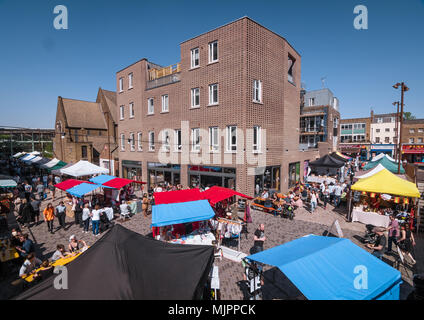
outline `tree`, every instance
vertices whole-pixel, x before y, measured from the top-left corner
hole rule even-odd
[[[405,112],[403,113],[404,117],[404,120],[413,120],[417,118],[410,113],[412,112]]]

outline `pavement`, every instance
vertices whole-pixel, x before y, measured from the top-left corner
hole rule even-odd
[[[345,209],[334,209],[330,204],[325,211],[321,206],[312,214],[304,208],[299,208],[293,221],[255,210],[251,210],[253,222],[247,226],[248,233],[241,236],[241,251],[247,254],[253,245],[253,235],[258,225],[262,223],[265,225],[265,232],[266,240],[264,244],[264,250],[310,234],[323,235],[337,218],[345,238],[350,239],[359,246],[364,247],[354,236],[364,236],[365,226],[360,223],[350,223],[345,220]],[[53,234],[47,233],[47,226],[44,222],[38,225],[23,229],[24,232],[28,232],[36,244],[36,253],[38,257],[49,258],[56,249],[56,244],[63,244],[67,246],[69,237],[74,234],[78,238],[84,240],[88,245],[92,245],[102,237],[96,237],[91,233],[83,233],[82,229],[75,225],[72,218],[66,217],[68,230],[59,230]],[[219,269],[220,283],[220,296],[222,300],[241,300],[245,298],[245,293],[242,281],[244,271],[241,264],[224,258],[215,262]],[[400,268],[404,282],[401,287],[401,299],[405,299],[412,289],[412,274],[424,272],[423,259],[424,254],[423,245],[423,236],[416,236],[416,250],[417,264],[413,267]],[[118,218],[114,223],[121,224],[129,229],[147,236],[152,231],[149,227],[151,223],[151,216],[145,217],[141,214],[136,214],[127,221],[123,222]],[[395,260],[393,256],[385,256],[385,261],[390,264]],[[265,266],[264,270],[270,273],[275,272],[275,268]],[[269,299],[278,299],[278,294],[272,295],[271,290],[267,297]],[[51,199],[47,198],[42,204],[42,210]],[[53,202],[54,206],[60,201],[59,197]],[[237,249],[236,242],[231,249]],[[331,233],[337,234],[334,228]],[[58,224],[55,220],[55,229]]]

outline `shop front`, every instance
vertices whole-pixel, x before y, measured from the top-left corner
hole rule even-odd
[[[395,152],[396,145],[394,144],[374,144],[372,145],[371,146],[370,153],[370,157],[371,159],[379,154],[383,153],[389,155],[387,156],[393,157]]]
[[[368,155],[369,145],[359,144],[340,144],[340,149],[341,153],[345,154],[353,158],[355,158],[360,155],[360,160],[364,161],[369,159]]]
[[[254,192],[255,196],[259,196],[265,188],[269,190],[273,190],[280,191],[280,181],[281,173],[280,175],[281,166],[269,166],[267,167],[256,168],[255,181],[255,188]]]
[[[188,167],[189,187],[198,187],[203,188],[210,187],[215,185],[224,187],[232,189],[236,189],[236,169],[234,168],[221,167],[205,166],[199,166],[189,165]]]
[[[289,179],[289,183],[288,187],[291,188],[295,186],[300,180],[300,162],[295,162],[297,163],[290,163],[289,166],[289,173],[288,171]]]
[[[180,175],[181,170],[181,166],[177,164],[167,164],[148,162],[147,166],[148,168],[148,187],[149,189],[153,187],[153,185],[164,184],[164,183],[168,184],[177,185],[181,183]]]
[[[134,178],[139,181],[142,181],[142,163],[139,161],[134,161],[122,160],[122,177],[128,179],[134,179]]]
[[[419,145],[415,144],[409,144],[405,145],[402,145],[402,159],[412,163],[423,162],[424,162],[424,145],[422,144]]]

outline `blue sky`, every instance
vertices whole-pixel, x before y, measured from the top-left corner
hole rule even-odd
[[[144,57],[158,64],[167,65],[180,61],[180,42],[246,15],[286,38],[302,56],[302,80],[308,90],[322,88],[321,78],[326,77],[326,85],[339,98],[342,118],[368,116],[372,107],[378,114],[395,110],[391,103],[400,99],[400,91],[392,88],[393,83],[405,81],[410,88],[405,97],[405,110],[411,112],[419,118],[424,118],[424,61],[424,0],[354,0],[288,1],[278,0],[208,0],[165,0],[145,1],[125,0],[115,1],[45,0],[29,1],[0,0],[0,125],[30,127],[52,128],[54,124],[57,96],[94,101],[99,87],[115,91],[115,72]],[[69,30],[57,30],[53,28],[53,8],[60,4],[68,6]],[[368,7],[368,30],[357,30],[353,28],[354,7],[360,3]]]

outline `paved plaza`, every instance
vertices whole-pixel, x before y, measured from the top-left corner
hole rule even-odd
[[[336,218],[339,222],[344,235],[363,248],[362,244],[353,236],[363,236],[366,227],[362,224],[346,222],[343,208],[336,210],[331,206],[325,210],[319,206],[313,215],[304,208],[297,209],[295,218],[291,221],[255,210],[251,210],[253,222],[248,225],[248,234],[242,234],[241,241],[241,251],[247,254],[253,245],[253,235],[259,223],[264,223],[266,239],[264,249],[271,248],[309,234],[321,235],[329,229]],[[46,223],[42,223],[29,229],[24,227],[23,232],[28,232],[36,244],[36,252],[39,257],[49,258],[56,249],[57,244],[67,245],[70,235],[74,234],[89,245],[93,245],[102,236],[96,237],[91,233],[83,233],[82,229],[74,225],[73,219],[67,217],[68,230],[59,230],[53,234],[48,233]],[[226,300],[240,300],[245,298],[244,287],[242,283],[243,277],[243,268],[241,264],[224,258],[214,262],[219,268],[221,299]],[[404,283],[401,287],[401,298],[405,299],[412,289],[412,273],[423,272],[422,258],[423,254],[422,245],[423,241],[422,237],[418,237],[416,250],[417,260],[417,266],[401,268]],[[121,224],[127,228],[144,235],[150,234],[151,216],[145,217],[141,214],[136,214],[129,220],[124,222],[116,215],[115,223]],[[278,294],[279,289],[271,286],[272,295],[268,294],[267,298],[282,298]],[[394,262],[394,257],[387,257],[386,262],[390,264]],[[42,209],[52,200],[47,198],[42,205]],[[58,203],[60,199],[55,199],[54,206]],[[269,270],[272,268],[267,266],[263,270]],[[331,233],[337,233],[334,228]],[[270,288],[269,283],[265,288]],[[237,249],[236,245],[231,249]]]

